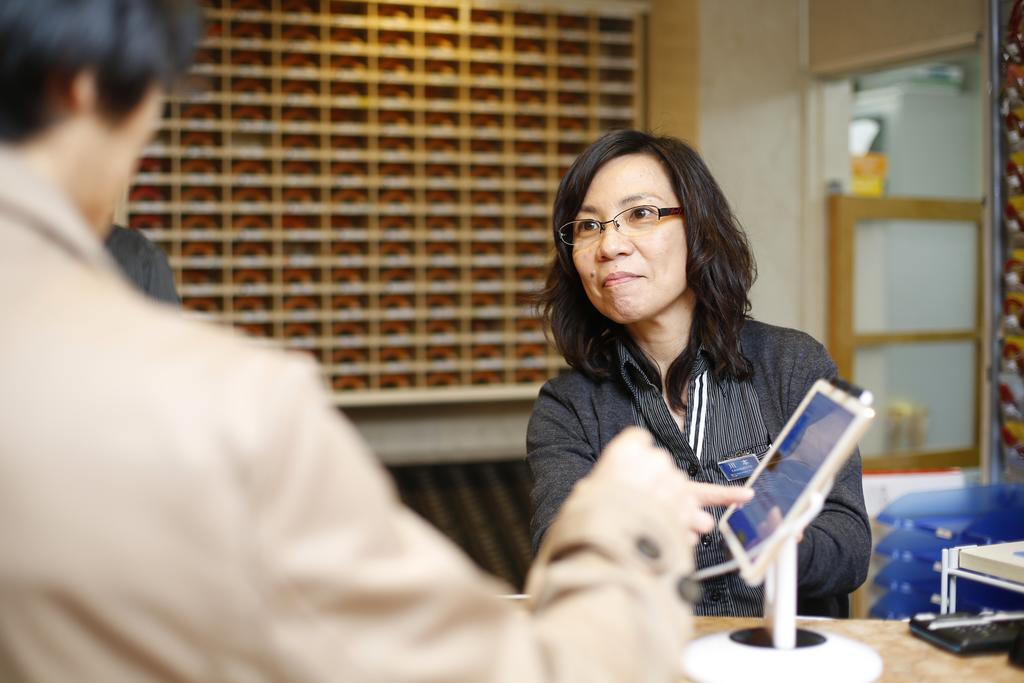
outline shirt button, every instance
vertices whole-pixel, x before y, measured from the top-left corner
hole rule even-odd
[[[660,556],[660,549],[656,543],[647,537],[640,537],[637,541],[636,546],[638,551],[643,555],[652,560],[657,560]]]
[[[711,545],[711,540],[710,535],[706,535],[701,536],[700,542],[702,546],[706,547]]]
[[[718,589],[714,589],[708,593],[707,598],[708,603],[716,603],[720,602],[722,598],[722,592]]]
[[[690,464],[687,469],[688,475],[692,478],[698,474],[699,470],[698,466],[694,464]]]

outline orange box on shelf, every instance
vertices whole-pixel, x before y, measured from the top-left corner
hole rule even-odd
[[[409,216],[380,216],[379,223],[380,228],[386,231],[391,231],[408,230],[413,228],[415,224],[414,219]]]
[[[272,63],[271,53],[267,51],[255,50],[238,50],[231,53],[229,60],[231,65],[236,66],[259,67],[270,67]]]
[[[187,148],[208,148],[221,146],[222,142],[222,137],[220,133],[209,131],[187,131],[182,134],[181,139],[181,146]]]
[[[219,299],[208,297],[194,297],[184,296],[182,299],[182,306],[184,310],[193,312],[210,313],[217,313],[221,311],[221,304]]]
[[[557,50],[559,55],[580,56],[587,55],[588,49],[587,43],[582,41],[564,40],[559,40],[557,43]]]
[[[269,284],[272,280],[272,272],[268,270],[260,269],[245,268],[236,270],[232,273],[232,282],[237,285],[262,285]]]
[[[497,153],[501,152],[501,144],[498,140],[484,139],[473,139],[470,143],[470,148],[472,152],[481,154],[490,153]]]
[[[332,72],[343,71],[365,72],[367,69],[367,61],[365,57],[349,55],[332,55],[330,58],[330,68]],[[332,89],[332,94],[336,96],[359,94],[354,92],[346,92],[336,91]],[[332,34],[332,42],[353,42],[333,37],[337,35],[337,29]],[[361,42],[365,42],[365,37],[363,37]],[[343,35],[350,35],[347,32]],[[339,86],[343,84],[338,83]]]
[[[319,145],[318,138],[313,136],[301,134],[286,135],[282,140],[282,146],[286,153],[290,150],[315,150],[319,149]]]
[[[556,19],[556,25],[561,30],[568,30],[583,31],[588,29],[589,23],[589,17],[585,15],[558,15]]]
[[[514,328],[517,333],[534,333],[543,331],[543,326],[539,319],[532,318],[517,318],[514,323]]]
[[[306,268],[287,268],[282,271],[282,281],[287,285],[299,285],[312,284],[318,282],[320,275],[319,270]]]
[[[425,201],[429,204],[452,204],[458,202],[458,192],[446,190],[431,189],[426,191],[425,196]]]
[[[368,378],[364,376],[348,375],[338,375],[331,378],[331,384],[333,389],[338,392],[359,391],[369,388],[369,382]]]
[[[291,176],[314,176],[319,174],[319,167],[315,162],[299,160],[287,160],[282,165],[282,172]]]
[[[428,372],[425,379],[426,386],[431,387],[438,387],[453,386],[459,384],[459,378],[456,374],[448,372]]]
[[[297,80],[291,79],[283,79],[281,87],[281,92],[287,96],[316,96],[318,93],[317,83],[312,81]]]
[[[316,27],[304,25],[290,25],[284,27],[281,33],[281,40],[288,43],[298,44],[311,43],[319,41],[319,33]],[[310,66],[316,65],[309,62],[305,62],[300,58],[301,53],[290,52],[285,57],[293,57],[293,63],[286,66],[295,66],[297,65]]]
[[[528,343],[526,344],[517,344],[514,351],[515,357],[520,360],[544,357],[547,349],[544,345],[533,343]]]
[[[181,189],[181,201],[184,203],[199,203],[201,204],[219,202],[221,198],[221,188],[213,186],[183,186]]]
[[[470,99],[476,102],[487,102],[496,103],[502,101],[502,90],[494,88],[474,87],[470,89]]]
[[[203,159],[182,159],[180,169],[182,174],[188,174],[204,175],[208,174],[217,174],[221,172],[221,164],[219,160]]]
[[[262,312],[272,310],[272,303],[271,299],[267,297],[249,296],[240,296],[232,298],[232,306],[233,310],[241,312]]]
[[[368,305],[365,297],[361,297],[348,295],[336,295],[331,297],[331,309],[338,311],[356,311],[366,309]]]
[[[458,167],[448,164],[427,164],[425,168],[425,172],[428,177],[437,178],[450,178],[457,177],[459,173]]]
[[[292,204],[314,203],[320,201],[320,189],[315,187],[287,187],[282,192],[282,199],[285,203]]]
[[[369,198],[366,190],[359,188],[340,188],[333,191],[331,197],[332,202],[340,204],[362,204],[368,202]]]
[[[135,229],[157,230],[164,229],[170,229],[172,226],[172,217],[168,215],[158,214],[133,214],[129,216],[128,227]]]
[[[365,336],[368,331],[365,323],[348,321],[333,322],[330,328],[332,336],[343,338],[352,338]]]
[[[183,269],[180,280],[181,284],[190,286],[195,285],[218,285],[221,281],[221,275],[220,271],[207,269]]]
[[[318,323],[304,322],[289,322],[284,325],[282,332],[285,339],[302,338],[311,338],[320,336],[320,331]]]
[[[493,371],[473,371],[470,376],[470,383],[476,385],[500,384],[503,380],[501,373]]]
[[[220,256],[221,252],[221,244],[212,242],[198,242],[190,241],[183,244],[181,250],[181,255],[186,258],[211,258]]]
[[[456,322],[451,320],[433,319],[427,321],[425,329],[428,335],[438,336],[447,335],[452,335],[458,333],[458,326]]]
[[[546,67],[538,64],[515,64],[514,74],[516,78],[536,80],[534,79],[544,79],[546,76]]]
[[[264,338],[271,338],[273,335],[273,328],[271,324],[263,323],[239,322],[235,322],[233,325],[234,328],[251,337]]]
[[[385,204],[400,204],[413,203],[415,199],[413,191],[411,190],[397,188],[393,188],[382,191],[379,195],[379,202]]]
[[[386,389],[394,389],[409,388],[413,386],[414,380],[414,376],[407,374],[402,374],[389,373],[380,375],[380,387]]]
[[[408,347],[393,347],[387,346],[380,349],[379,356],[382,363],[407,363],[412,361],[415,356],[413,349]]]
[[[233,256],[241,258],[262,258],[269,257],[272,252],[272,247],[271,243],[245,240],[232,243]]]
[[[540,383],[547,379],[547,374],[544,369],[536,368],[521,368],[515,370],[513,380],[516,383]]]
[[[446,23],[458,21],[458,9],[454,7],[435,6],[435,7],[428,6],[424,8],[424,17],[427,21],[442,22]]]
[[[270,229],[272,222],[271,216],[252,214],[232,216],[230,225],[233,229],[242,230],[265,230]]]
[[[192,120],[214,120],[218,118],[219,114],[218,107],[212,104],[207,104],[191,104],[183,106],[181,110],[181,118]]]
[[[413,60],[402,58],[380,58],[378,64],[378,71],[391,75],[410,74],[414,69]]]
[[[470,63],[470,74],[476,78],[497,78],[502,76],[503,72],[503,67],[500,63],[475,61]]]
[[[231,201],[236,204],[253,203],[268,203],[272,201],[272,190],[268,187],[243,186],[232,188]]]
[[[312,311],[320,308],[320,302],[318,298],[310,296],[285,296],[283,302],[283,309],[286,311]]]
[[[412,309],[414,304],[412,297],[402,294],[391,294],[380,297],[380,308],[386,310],[401,310]]]
[[[136,185],[129,190],[129,202],[162,202],[170,199],[170,188],[162,186],[142,185]]]
[[[319,110],[308,107],[301,107],[287,106],[282,108],[281,120],[286,123],[317,123],[320,119]]]
[[[171,160],[167,158],[155,157],[148,156],[140,159],[139,164],[139,172],[144,173],[166,173],[171,171]]]
[[[232,22],[230,28],[230,36],[235,39],[258,40],[269,40],[271,28],[269,24],[265,24],[253,22],[244,21],[242,22]]]
[[[500,36],[475,34],[470,36],[470,48],[472,52],[489,51],[500,51],[502,48],[502,40]]]
[[[441,59],[428,59],[425,63],[425,72],[433,76],[443,76],[450,77],[455,76],[458,72],[458,63],[454,61]],[[437,86],[428,86],[425,92],[429,93],[426,99],[454,99],[454,96],[442,96],[438,93],[450,91],[447,89],[436,88]]]
[[[377,7],[377,16],[395,20],[410,20],[413,16],[413,9],[410,5],[390,4],[382,4]]]
[[[441,50],[453,50],[458,47],[460,40],[459,36],[455,34],[437,33],[425,33],[424,38],[425,45],[428,49]]]
[[[329,357],[332,364],[341,365],[365,363],[368,359],[368,354],[367,349],[346,347],[348,348],[335,349],[330,352]]]

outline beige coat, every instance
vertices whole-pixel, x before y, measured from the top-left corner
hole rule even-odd
[[[527,587],[533,596],[528,609],[494,597],[509,589],[482,574],[452,545],[398,502],[392,485],[354,430],[333,408],[311,361],[267,349],[143,299],[122,282],[100,244],[65,198],[0,148],[0,682],[139,681],[507,681],[669,681],[679,675],[678,653],[687,634],[688,614],[675,585],[692,564],[677,540],[682,532],[656,502],[595,480],[581,485],[552,530]],[[662,550],[655,560],[636,551],[641,536]]]

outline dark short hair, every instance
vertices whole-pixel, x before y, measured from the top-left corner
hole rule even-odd
[[[48,95],[54,83],[69,79],[86,70],[96,70],[100,102],[105,114],[118,119],[134,109],[153,85],[162,85],[169,90],[188,68],[196,42],[201,32],[201,12],[193,0],[1,0],[0,5],[0,141],[19,142],[39,132],[55,121]]]
[[[570,366],[597,380],[613,377],[618,367],[617,342],[625,343],[652,382],[662,385],[655,365],[632,340],[621,325],[601,315],[589,301],[572,259],[572,247],[560,241],[557,228],[576,218],[593,179],[603,165],[616,157],[633,154],[649,154],[661,162],[682,205],[687,247],[686,270],[688,288],[695,293],[696,305],[688,343],[684,351],[673,361],[666,374],[668,403],[678,410],[683,404],[683,389],[690,377],[699,347],[710,357],[710,369],[716,377],[748,378],[753,369],[739,349],[739,334],[750,308],[748,292],[756,276],[756,267],[746,236],[722,192],[698,153],[679,139],[632,130],[617,130],[602,136],[581,153],[568,170],[558,187],[553,210],[552,235],[557,252],[538,301],[543,319],[549,326],[555,344]]]

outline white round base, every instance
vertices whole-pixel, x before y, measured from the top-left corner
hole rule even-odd
[[[874,650],[858,642],[837,635],[820,633],[827,640],[819,645],[785,650],[741,644],[730,639],[730,633],[724,632],[695,640],[683,650],[683,659],[686,675],[696,683],[734,683],[738,681],[757,681],[761,683],[816,683],[826,679],[831,683],[865,683],[879,679],[882,672],[882,660]]]

